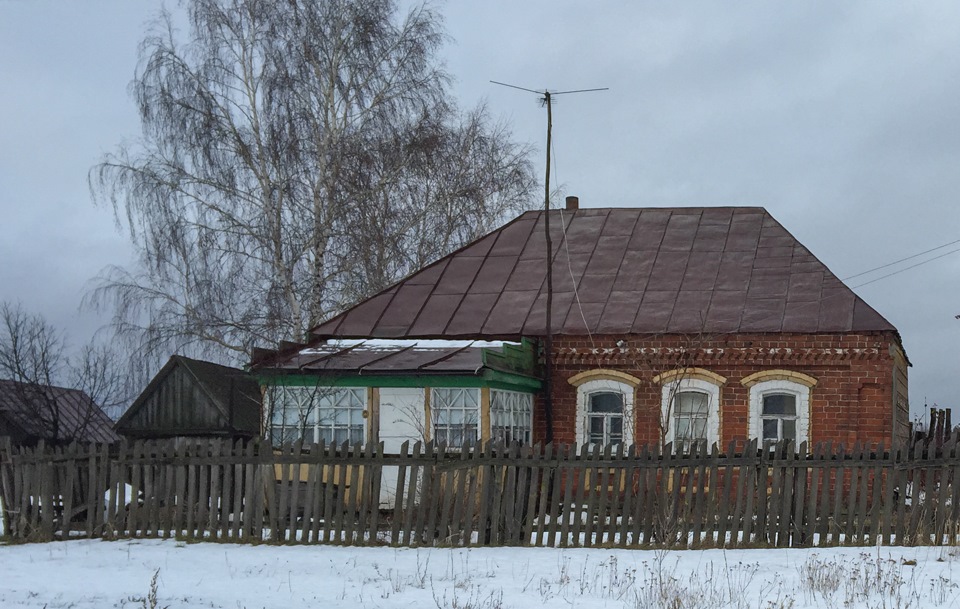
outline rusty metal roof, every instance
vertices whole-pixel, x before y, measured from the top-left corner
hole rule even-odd
[[[370,375],[375,374],[478,374],[484,366],[482,348],[472,346],[426,347],[415,344],[405,346],[393,345],[368,345],[361,343],[350,346],[323,344],[307,348],[292,356],[281,360],[271,367],[280,370],[293,370],[312,373],[325,373]]]
[[[551,211],[553,282],[553,333],[571,335],[591,333],[616,334],[707,333],[712,334],[786,332],[817,333],[895,331],[893,326],[845,285],[762,207],[726,207],[722,208],[616,208]],[[315,337],[373,338],[470,338],[516,340],[522,336],[543,336],[546,332],[545,316],[547,259],[544,232],[544,212],[532,210],[313,329]]]
[[[32,441],[41,440],[76,440],[86,442],[113,442],[120,439],[112,428],[113,422],[87,394],[80,390],[18,382],[11,380],[0,380],[0,417],[19,428],[24,437]],[[52,438],[54,417],[60,430],[57,438]]]

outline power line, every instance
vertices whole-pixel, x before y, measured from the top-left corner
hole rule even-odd
[[[880,266],[843,278],[842,281],[845,281],[881,270],[924,255],[946,247],[960,243],[960,239],[950,242],[930,249]],[[896,272],[889,275],[885,275],[884,277],[888,277]],[[930,259],[934,260],[942,256]]]
[[[862,287],[881,280],[931,262],[957,252],[960,252],[960,248],[955,249],[940,255],[917,263],[879,277],[851,287],[854,289]],[[881,269],[886,267],[877,267]]]

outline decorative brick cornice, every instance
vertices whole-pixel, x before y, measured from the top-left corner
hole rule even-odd
[[[767,364],[775,362],[794,362],[800,364],[818,362],[831,362],[855,360],[880,360],[890,355],[877,347],[859,348],[800,348],[778,347],[726,347],[704,348],[666,347],[596,347],[559,347],[554,350],[554,361],[559,364],[624,365],[640,362],[651,364],[669,364],[684,363],[688,365],[707,362],[724,361]]]

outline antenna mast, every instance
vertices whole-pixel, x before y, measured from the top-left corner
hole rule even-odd
[[[552,92],[546,89],[539,91],[491,80],[491,83],[533,93],[540,96],[540,101],[547,109],[546,155],[544,213],[544,224],[546,248],[546,281],[547,285],[546,300],[544,351],[545,379],[545,392],[544,405],[546,433],[546,443],[552,443],[553,437],[552,382],[551,378],[552,360],[552,308],[553,276],[552,272],[553,252],[550,225],[550,187],[552,132],[552,99],[555,95],[601,91],[609,90],[605,88],[598,88]]]

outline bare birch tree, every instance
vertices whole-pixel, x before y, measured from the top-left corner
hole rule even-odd
[[[103,272],[88,301],[112,311],[114,328],[148,354],[184,350],[221,359],[224,352],[241,361],[252,346],[303,339],[306,331],[351,303],[482,234],[525,203],[535,184],[525,148],[514,143],[504,125],[493,122],[482,106],[463,114],[454,104],[438,53],[445,38],[441,17],[430,5],[419,4],[402,16],[393,0],[194,0],[188,4],[189,33],[180,37],[169,14],[161,14],[142,45],[141,62],[131,88],[142,120],[142,137],[110,154],[90,172],[93,199],[113,206],[119,223],[127,227],[140,258],[136,268],[113,267]]]

